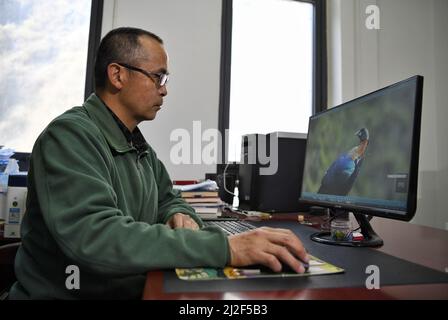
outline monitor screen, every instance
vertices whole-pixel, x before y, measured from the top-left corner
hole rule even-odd
[[[423,77],[416,76],[315,115],[310,118],[301,196],[300,201],[308,204],[397,219],[409,221],[415,213],[416,205],[422,95]]]

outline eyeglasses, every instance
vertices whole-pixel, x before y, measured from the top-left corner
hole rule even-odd
[[[161,73],[157,73],[146,71],[137,67],[123,63],[116,63],[119,65],[131,70],[139,72],[150,78],[154,81],[154,76],[158,78],[156,84],[160,87],[164,86],[168,83],[169,78],[168,74],[160,72]]]

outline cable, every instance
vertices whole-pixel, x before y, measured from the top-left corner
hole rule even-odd
[[[236,196],[236,194],[232,193],[234,192],[230,192],[227,188],[226,183],[226,173],[227,169],[230,164],[231,163],[227,163],[225,168],[223,172],[223,186],[225,191],[230,194],[234,196]],[[238,187],[239,183],[239,181],[237,178],[235,181],[235,187]]]

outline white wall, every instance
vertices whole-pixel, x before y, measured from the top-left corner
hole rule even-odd
[[[437,223],[445,223],[445,229],[448,229],[448,208],[447,204],[448,186],[448,144],[445,139],[448,135],[448,82],[447,78],[448,74],[448,43],[447,39],[448,25],[448,20],[446,16],[448,12],[448,1],[440,0],[434,2],[434,22],[435,56],[434,58],[437,63],[434,71],[435,81],[435,104],[437,107],[437,113],[435,125],[437,129],[435,133],[438,139],[437,143],[438,147],[437,151],[438,165],[436,173],[436,195],[437,201],[436,205],[440,214]]]
[[[445,138],[448,134],[448,107],[446,102],[448,65],[446,59],[448,55],[448,22],[445,16],[448,11],[448,0],[370,0],[328,0],[329,70],[329,105],[336,105],[385,86],[417,74],[423,75],[425,79],[424,89],[418,200],[418,206],[416,215],[412,222],[440,228],[448,228],[448,211],[446,207],[448,180],[448,146]],[[368,30],[365,26],[366,6],[374,3],[380,8],[380,30]]]
[[[170,133],[177,128],[187,129],[192,136],[193,121],[200,120],[203,131],[209,128],[218,128],[218,122],[221,21],[221,0],[105,0],[102,31],[103,36],[113,28],[125,26],[138,27],[155,33],[163,39],[169,56],[169,70],[171,74],[168,86],[168,95],[155,120],[138,125],[148,142],[156,151],[159,157],[167,167],[172,179],[197,179],[205,177],[205,173],[216,172],[216,165],[174,165],[170,160],[170,150],[177,142],[170,142]]]

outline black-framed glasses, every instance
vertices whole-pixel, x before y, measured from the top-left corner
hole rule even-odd
[[[131,70],[142,73],[143,74],[154,81],[154,75],[157,79],[157,80],[156,84],[160,87],[165,86],[167,83],[169,79],[168,73],[164,73],[160,72],[161,73],[150,72],[134,66],[124,63],[118,63],[117,61],[117,64]]]

